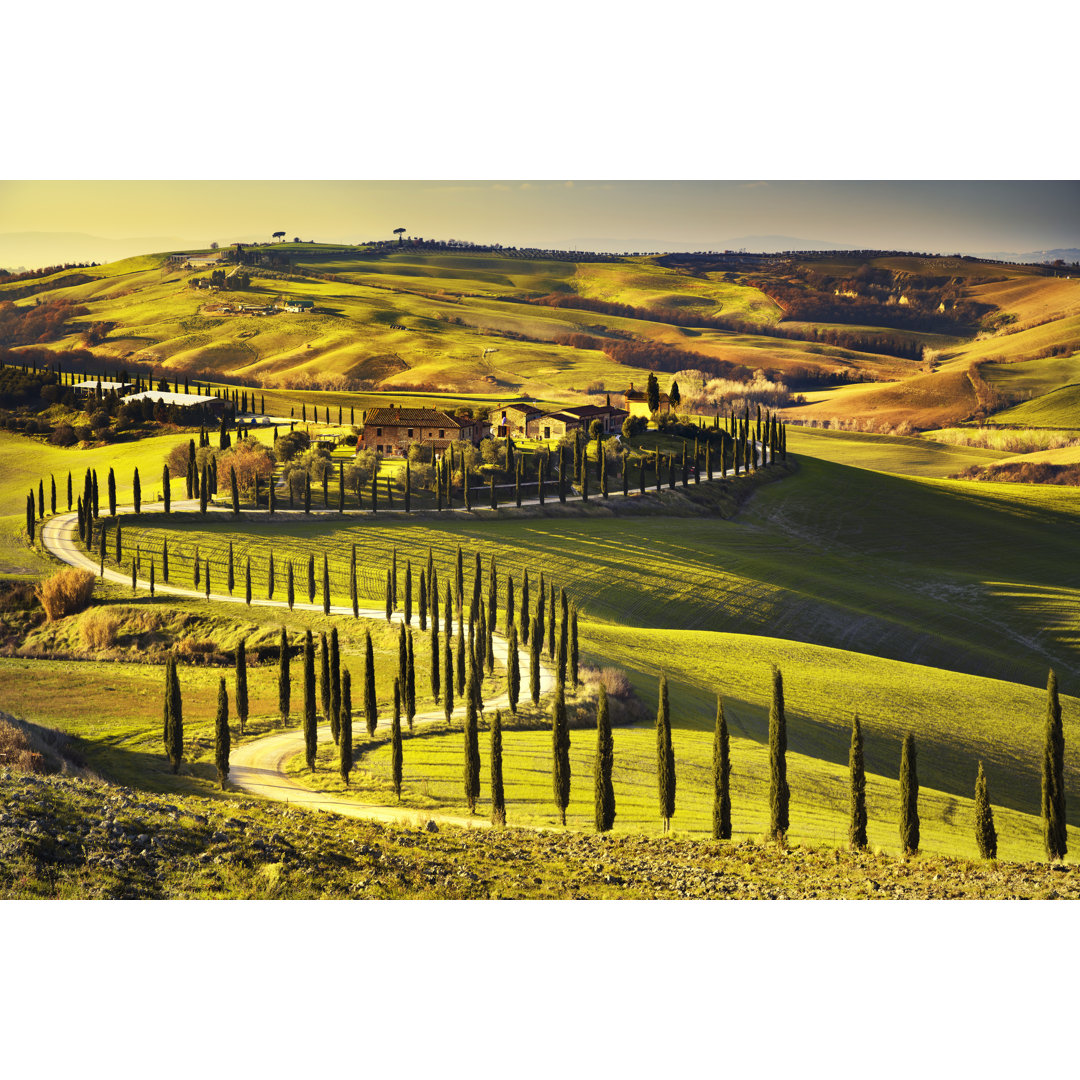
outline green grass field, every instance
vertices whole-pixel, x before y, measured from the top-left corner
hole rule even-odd
[[[996,414],[992,419],[994,423],[1038,427],[1080,429],[1080,384],[1073,384],[1053,390],[1040,397]]]

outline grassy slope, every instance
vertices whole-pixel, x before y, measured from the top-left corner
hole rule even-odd
[[[1041,397],[995,414],[993,423],[1036,427],[1080,429],[1080,383],[1053,390]]]
[[[1003,452],[972,447],[955,446],[923,438],[878,435],[829,429],[788,427],[788,447],[791,452],[806,455],[840,464],[913,476],[942,477],[951,475],[970,465],[990,463],[1006,456]]]

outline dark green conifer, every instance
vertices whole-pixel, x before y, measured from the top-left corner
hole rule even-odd
[[[385,586],[385,617],[388,624],[391,620],[393,611],[393,599],[392,578],[391,573],[388,569]]]
[[[135,514],[138,515],[141,511],[141,487],[138,468],[134,468],[133,483],[133,498]]]
[[[976,839],[981,858],[993,860],[997,858],[997,836],[994,824],[992,809],[989,799],[987,781],[981,760],[978,767],[975,791],[975,825]]]
[[[616,814],[612,776],[613,766],[613,735],[610,720],[608,699],[605,685],[600,683],[597,710],[597,744],[594,768],[594,816],[596,831],[601,832],[609,831],[613,826]]]
[[[497,826],[505,826],[506,822],[505,803],[502,767],[502,744],[501,713],[497,709],[491,727],[490,773],[491,777],[492,825]]]
[[[416,711],[415,664],[413,635],[411,629],[407,636],[407,660],[405,684],[403,688],[404,694],[404,710],[410,731],[412,731]]]
[[[1042,769],[1041,799],[1045,849],[1049,861],[1063,859],[1067,853],[1066,799],[1064,781],[1064,736],[1056,673],[1050,669],[1047,686],[1047,711]]]
[[[324,552],[323,559],[322,586],[324,615],[330,615],[330,586],[327,555]]]
[[[857,712],[853,719],[849,759],[850,785],[850,806],[849,841],[852,849],[857,851],[867,848],[866,781],[865,777],[863,736]]]
[[[294,573],[291,561],[287,562],[287,601],[289,609],[293,611],[295,598]]]
[[[352,713],[351,690],[351,674],[347,667],[342,670],[342,701],[339,728],[338,746],[339,750],[339,774],[343,782],[347,787],[353,762],[352,753]]]
[[[314,562],[313,554],[308,556],[307,567],[307,585],[308,603],[313,605],[316,593],[316,588]]]
[[[664,823],[663,829],[667,833],[675,808],[676,778],[671,732],[667,677],[663,673],[660,678],[659,699],[656,727],[657,738],[658,780],[660,813]]]
[[[521,597],[521,637],[523,645],[528,645],[530,640],[529,582],[527,569],[523,571]]]
[[[464,727],[465,755],[464,777],[465,795],[470,814],[475,813],[476,802],[480,792],[480,773],[481,763],[478,744],[477,685],[478,676],[475,665],[470,665],[469,676],[469,683],[466,694],[466,714]]]
[[[220,785],[223,790],[229,773],[230,741],[230,733],[228,719],[228,700],[226,686],[224,677],[220,677],[217,710],[215,728],[215,764]]]
[[[378,719],[375,686],[375,676],[372,641],[370,631],[365,631],[365,682],[364,703],[365,719],[369,737],[373,737],[377,726]]]
[[[569,758],[570,738],[562,684],[556,682],[555,694],[552,711],[553,755],[553,787],[556,805],[559,811],[561,824],[566,825],[566,809],[569,803],[570,785],[570,763]]]
[[[444,640],[443,665],[443,703],[445,719],[448,727],[450,726],[454,702],[454,671],[453,656],[450,644],[450,640],[447,636]]]
[[[289,650],[286,629],[282,624],[279,649],[279,671],[278,682],[279,704],[279,713],[283,724],[288,725],[290,713],[291,682]]]
[[[722,699],[718,695],[713,752],[713,838],[727,840],[732,837],[730,787],[730,741],[724,713]]]
[[[231,597],[235,586],[234,561],[233,545],[231,540],[228,547],[227,572],[227,587]]]
[[[394,791],[400,803],[401,797],[402,775],[401,695],[400,680],[395,677],[393,691],[393,711],[391,735],[392,780]]]
[[[232,511],[235,517],[239,517],[240,507],[238,484],[234,466],[230,466],[230,482]]]
[[[243,735],[248,716],[248,694],[246,652],[246,639],[241,638],[236,648],[235,687],[235,704],[240,734]]]
[[[772,681],[772,699],[769,717],[770,804],[770,836],[782,842],[789,826],[789,790],[786,774],[786,752],[787,742],[782,673],[774,666]]]
[[[511,712],[516,714],[516,706],[519,700],[520,686],[519,653],[517,630],[516,626],[512,624],[509,630],[507,653],[507,694]]]
[[[107,480],[107,492],[110,517],[116,515],[117,500],[115,476],[113,468],[110,468]]]
[[[317,750],[315,666],[314,645],[311,630],[307,629],[305,638],[303,666],[304,682],[304,735],[307,769],[314,771]]]
[[[359,617],[358,598],[356,554],[356,545],[352,544],[349,587],[350,591],[350,599],[355,619]]]
[[[267,598],[273,600],[275,584],[275,573],[273,551],[271,550],[269,556],[267,574]]]
[[[465,638],[462,620],[462,614],[459,610],[458,619],[456,656],[457,692],[459,698],[463,696],[465,691]]]
[[[177,774],[183,755],[183,726],[182,701],[177,666],[174,658],[171,668],[169,714],[169,744],[168,755],[172,768],[173,773]]]
[[[439,632],[437,622],[433,621],[430,633],[430,682],[433,699],[437,704],[440,700],[440,659]]]
[[[901,848],[904,855],[910,856],[918,854],[920,839],[920,825],[917,805],[918,799],[918,783],[915,741],[913,735],[908,733],[903,740],[899,781],[900,793],[900,832]]]
[[[418,610],[419,628],[422,633],[427,630],[427,581],[424,570],[421,570],[419,582],[418,603]]]
[[[412,610],[412,583],[411,560],[407,560],[405,573],[404,594],[404,602],[403,617],[405,626],[411,626]]]
[[[250,555],[247,555],[245,563],[245,603],[250,606],[252,598],[252,591],[251,570]]]

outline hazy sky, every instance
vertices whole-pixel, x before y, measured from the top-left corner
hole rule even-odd
[[[32,264],[45,239],[4,235],[20,233],[82,233],[111,239],[154,238],[189,244],[263,238],[282,228],[291,237],[341,242],[390,237],[394,228],[404,226],[410,235],[529,246],[594,248],[620,250],[712,247],[734,241],[778,237],[845,246],[948,252],[1032,251],[1060,247],[1080,247],[1080,182],[1070,181],[445,181],[0,181],[0,265]]]

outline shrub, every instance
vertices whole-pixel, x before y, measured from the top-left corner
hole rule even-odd
[[[115,645],[122,620],[115,612],[109,609],[98,608],[86,611],[79,623],[79,631],[84,647],[91,649],[100,649],[109,648]]]
[[[600,681],[604,686],[608,696],[620,699],[629,697],[632,693],[632,686],[625,672],[620,669],[608,667],[600,671]]]
[[[49,438],[49,442],[53,445],[64,447],[68,447],[73,445],[78,441],[74,429],[70,424],[62,423],[57,427]]]
[[[84,610],[88,605],[94,585],[94,576],[90,571],[74,568],[67,568],[44,580],[35,592],[46,613],[48,620],[53,621]]]

